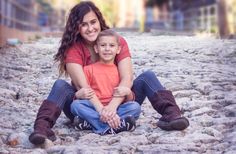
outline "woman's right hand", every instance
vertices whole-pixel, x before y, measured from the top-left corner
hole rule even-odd
[[[91,99],[95,93],[93,89],[89,87],[85,87],[87,88],[82,88],[78,90],[75,94],[76,98],[83,99]]]
[[[120,87],[115,87],[114,89],[113,96],[118,97],[123,97],[129,95],[131,92],[130,88],[123,86],[118,86]]]

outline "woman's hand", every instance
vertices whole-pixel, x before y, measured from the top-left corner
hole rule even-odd
[[[82,88],[78,90],[75,94],[76,98],[85,99],[91,99],[95,93],[94,92],[92,88],[88,87],[84,88]]]
[[[129,95],[131,92],[130,88],[123,86],[118,86],[120,87],[115,87],[114,89],[113,96],[118,97],[123,97]]]

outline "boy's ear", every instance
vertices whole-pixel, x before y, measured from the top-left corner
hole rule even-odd
[[[95,53],[98,53],[98,48],[96,43],[94,46]]]
[[[119,44],[118,49],[116,54],[119,54],[121,50],[121,46]]]

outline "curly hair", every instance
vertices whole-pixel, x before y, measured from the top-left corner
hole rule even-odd
[[[82,39],[81,35],[78,32],[78,26],[82,23],[83,19],[84,16],[91,11],[93,11],[96,15],[99,21],[101,28],[101,30],[109,29],[109,28],[106,24],[104,19],[100,11],[95,5],[93,2],[89,1],[83,1],[73,7],[70,12],[69,16],[67,20],[64,32],[62,37],[60,46],[57,53],[54,56],[54,60],[55,62],[59,61],[59,67],[58,65],[59,70],[59,74],[60,76],[63,74],[67,75],[66,71],[66,67],[65,60],[67,54],[67,50],[75,43],[81,41]]]

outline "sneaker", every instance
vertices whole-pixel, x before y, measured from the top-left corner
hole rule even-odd
[[[134,131],[136,127],[135,120],[132,116],[130,116],[126,117],[127,118],[121,120],[121,123],[119,127],[115,129],[114,128],[110,128],[103,133],[103,135],[108,134],[115,134],[125,131]]]
[[[77,115],[74,119],[73,124],[74,125],[76,130],[92,130],[92,128],[91,124],[87,122],[87,121],[82,119],[78,116]]]

